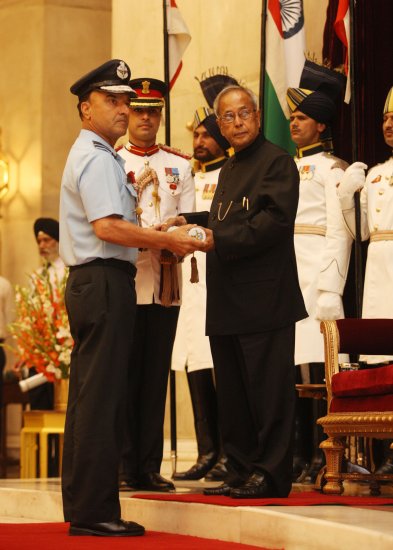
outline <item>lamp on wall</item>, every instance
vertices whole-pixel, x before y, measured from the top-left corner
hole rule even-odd
[[[7,193],[9,189],[9,165],[7,157],[3,151],[2,146],[2,130],[0,127],[0,202]]]

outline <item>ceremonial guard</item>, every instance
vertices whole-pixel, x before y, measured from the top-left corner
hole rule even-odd
[[[186,370],[193,411],[198,451],[197,462],[187,471],[174,473],[173,478],[177,480],[194,480],[204,478],[214,480],[224,480],[227,473],[226,464],[227,459],[221,450],[217,413],[217,402],[213,371],[213,362],[208,338],[205,334],[206,310],[206,254],[197,252],[192,260],[187,259],[182,263],[183,277],[183,297],[172,358],[172,370]],[[216,188],[220,171],[228,157],[229,143],[222,135],[219,129],[212,108],[201,107],[195,111],[193,126],[193,143],[196,197],[196,208],[198,212],[209,211]],[[198,271],[197,280],[193,274],[193,267],[195,260]]]
[[[181,290],[181,269],[177,257],[168,251],[143,249],[138,254],[136,279],[137,311],[133,354],[137,359],[135,369],[129,373],[129,398],[128,422],[122,468],[120,474],[121,489],[136,488],[159,491],[169,491],[174,489],[173,483],[159,476],[163,453],[163,428],[168,375],[180,306]],[[167,89],[164,82],[149,77],[131,80],[131,85],[138,95],[131,99],[128,133],[130,141],[117,152],[125,161],[125,169],[129,180],[137,191],[138,201],[136,212],[139,224],[145,228],[153,227],[181,213],[195,211],[195,188],[188,156],[174,149],[156,143],[156,137],[161,121],[161,114]]]
[[[356,162],[347,169],[338,191],[345,221],[352,235],[355,236],[355,217],[354,192],[361,189],[360,197],[361,213],[361,240],[371,239],[368,248],[363,295],[362,318],[393,318],[393,155],[386,162],[377,165],[370,169],[366,178],[364,171],[367,167],[364,163]],[[382,129],[385,142],[389,148],[393,148],[393,86],[387,96],[383,111],[383,120]],[[385,448],[384,461],[376,473],[387,474],[393,473],[393,453]],[[361,356],[360,360],[365,361],[368,365],[377,366],[387,361],[392,362],[393,356]]]
[[[352,240],[345,227],[336,190],[338,184],[342,178],[347,164],[332,154],[331,134],[329,126],[335,114],[336,109],[334,100],[342,89],[344,76],[339,73],[306,60],[299,88],[288,88],[287,101],[290,111],[290,126],[291,138],[297,146],[295,161],[298,167],[300,180],[299,201],[295,224],[295,249],[300,285],[309,317],[296,323],[295,359],[297,383],[324,383],[324,348],[320,325],[321,319],[341,319],[344,315],[342,299],[349,264]],[[317,432],[316,418],[324,415],[319,401],[297,398],[297,413],[296,417],[293,480],[303,481],[307,476],[314,482],[322,463],[323,456],[319,449],[322,431]]]

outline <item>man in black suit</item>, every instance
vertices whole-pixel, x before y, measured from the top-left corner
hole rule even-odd
[[[299,175],[293,159],[284,151],[266,140],[260,130],[260,116],[255,95],[248,89],[238,86],[226,87],[217,97],[214,106],[221,132],[236,152],[222,168],[210,212],[208,226],[214,232],[214,247],[207,253],[207,327],[216,373],[218,405],[224,449],[228,457],[229,475],[226,482],[218,487],[205,489],[207,495],[229,495],[234,498],[286,497],[291,490],[293,425],[295,400],[294,359],[295,322],[307,316],[299,286],[294,249],[293,237],[299,190]]]

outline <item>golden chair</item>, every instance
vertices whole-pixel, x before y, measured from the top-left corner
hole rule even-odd
[[[393,439],[393,364],[372,368],[344,372],[339,369],[339,353],[374,355],[393,355],[393,319],[344,319],[335,321],[321,321],[321,330],[324,338],[325,354],[325,371],[328,407],[328,414],[316,421],[322,427],[328,438],[319,445],[326,457],[326,468],[320,480],[323,494],[340,494],[344,492],[343,480],[363,481],[368,480],[372,495],[380,495],[380,481],[393,481],[393,475],[379,475],[372,473],[346,473],[342,471],[347,436],[383,439]]]

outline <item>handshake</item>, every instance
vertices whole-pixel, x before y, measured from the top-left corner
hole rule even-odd
[[[338,195],[340,199],[344,198],[352,198],[355,192],[361,190],[364,185],[366,177],[365,174],[365,170],[367,169],[367,165],[361,162],[355,162],[347,168],[338,187]]]

